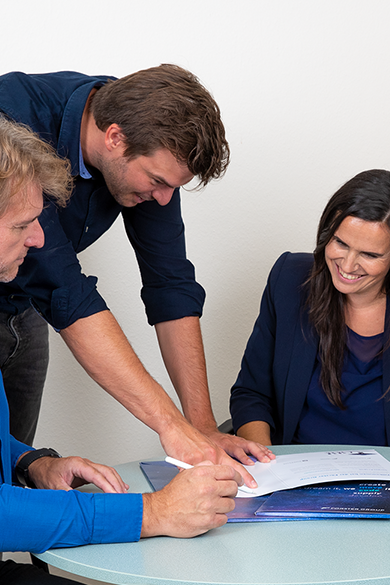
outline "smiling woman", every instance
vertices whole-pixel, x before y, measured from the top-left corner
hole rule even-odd
[[[384,397],[390,385],[390,310],[390,172],[382,170],[362,172],[342,186],[329,201],[321,217],[314,255],[284,253],[273,267],[263,296],[260,313],[247,346],[238,378],[232,389],[231,406],[234,428],[238,435],[267,444],[276,443],[310,443],[388,445],[390,435],[390,402]]]
[[[370,222],[350,216],[345,218],[325,249],[325,259],[332,278],[333,285],[340,292],[346,294],[348,302],[363,303],[368,306],[379,297],[384,300],[382,293],[384,280],[390,268],[390,231],[386,223]],[[383,322],[380,327],[383,331]]]

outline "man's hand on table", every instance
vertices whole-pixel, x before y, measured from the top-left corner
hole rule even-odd
[[[162,535],[183,538],[188,538],[202,534],[213,528],[221,526],[227,522],[226,514],[234,509],[234,498],[237,494],[238,484],[242,484],[241,477],[231,466],[214,465],[211,461],[205,461],[191,469],[182,471],[162,490],[148,494],[143,494],[144,509],[141,538]]]
[[[237,436],[221,433],[217,429],[207,434],[207,436],[214,443],[222,449],[229,455],[239,461],[244,465],[254,465],[253,460],[248,456],[251,456],[261,462],[266,463],[275,458],[275,456],[269,448],[260,443]]]
[[[61,458],[43,457],[31,463],[28,469],[29,477],[33,481],[37,488],[44,489],[70,490],[81,486],[88,483],[92,483],[106,493],[126,493],[128,487],[123,481],[115,469],[107,466],[95,463],[80,457],[71,457]]]
[[[170,456],[193,465],[206,460],[219,465],[226,465],[232,467],[241,475],[244,482],[249,488],[256,488],[257,484],[253,478],[236,459],[247,465],[253,465],[253,461],[248,457],[249,453],[262,462],[268,462],[276,456],[267,448],[257,443],[233,436],[220,433],[216,428],[209,432],[207,436],[185,422],[184,428],[172,427],[166,432],[160,435],[160,441],[166,453]],[[230,455],[236,458],[231,459]]]

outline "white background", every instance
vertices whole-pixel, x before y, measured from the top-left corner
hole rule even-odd
[[[312,251],[317,223],[325,202],[338,187],[356,173],[369,168],[390,167],[389,104],[390,3],[385,0],[155,0],[132,1],[66,0],[19,0],[1,5],[0,74],[16,69],[31,73],[64,70],[120,76],[164,62],[176,63],[195,72],[220,104],[233,159],[225,177],[199,193],[183,193],[183,213],[186,226],[188,255],[196,267],[197,278],[208,291],[202,323],[213,406],[218,424],[228,417],[229,390],[236,377],[247,338],[253,325],[269,268],[283,251]],[[88,378],[56,333],[52,332],[50,367],[35,446],[53,446],[64,454],[78,454],[111,464],[161,455],[157,436],[116,403]],[[103,238],[80,256],[85,273],[99,276],[99,288],[146,367],[170,394],[174,395],[158,351],[154,330],[148,326],[139,296],[140,282],[137,266],[120,219]]]

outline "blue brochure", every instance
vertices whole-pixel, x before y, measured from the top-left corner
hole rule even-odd
[[[314,519],[329,518],[364,518],[379,519],[390,518],[390,482],[366,481],[356,481],[347,483],[338,483],[320,484],[287,490],[275,492],[268,497],[266,501],[261,504],[255,513],[257,517],[300,518]]]
[[[178,468],[164,461],[153,461],[149,462],[141,462],[140,467],[152,488],[156,491],[160,490],[168,484],[179,472]]]

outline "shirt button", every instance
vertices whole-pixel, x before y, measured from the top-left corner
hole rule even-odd
[[[88,232],[89,227],[88,225],[85,229],[85,232]]]

